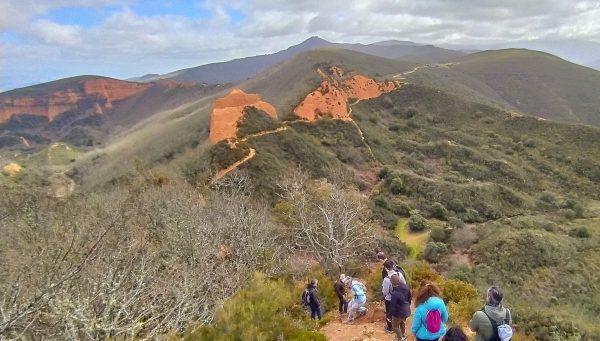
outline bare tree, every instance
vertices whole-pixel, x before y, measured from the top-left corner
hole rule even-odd
[[[296,175],[281,185],[283,201],[278,204],[279,215],[284,217],[284,221],[292,227],[292,235],[299,247],[308,249],[321,264],[328,268],[343,270],[345,265],[351,258],[364,253],[371,246],[373,239],[373,227],[369,219],[370,214],[364,198],[357,191],[349,189],[342,189],[323,180],[314,182],[309,181],[303,175]]]
[[[203,193],[186,184],[148,185],[110,192],[70,198],[65,202],[52,199],[31,201],[11,208],[9,218],[0,219],[0,266],[4,274],[0,279],[0,339],[38,338],[86,340],[109,338],[128,338],[153,339],[170,331],[181,331],[190,323],[209,323],[222,303],[250,278],[254,271],[270,271],[279,259],[279,249],[271,233],[273,229],[266,206],[253,203],[247,179],[235,175],[219,184],[217,189]]]

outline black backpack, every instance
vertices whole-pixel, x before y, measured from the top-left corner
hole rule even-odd
[[[303,291],[301,299],[304,306],[309,306],[310,304],[310,292],[308,288],[307,288]]]
[[[508,309],[506,309],[506,315],[504,320],[500,322],[498,322],[493,319],[489,316],[485,310],[485,308],[482,309],[482,310],[490,322],[492,326],[493,331],[493,335],[488,339],[485,341],[501,341],[499,334],[499,326],[507,326],[511,330],[511,334],[512,334],[512,330],[509,325],[510,319],[510,314]]]
[[[407,284],[407,286],[409,282],[405,272],[403,268],[398,265],[398,263],[395,263],[394,266],[394,270],[398,273],[402,274]]]

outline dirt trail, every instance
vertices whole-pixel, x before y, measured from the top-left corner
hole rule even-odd
[[[243,164],[253,158],[256,154],[256,150],[252,148],[250,148],[249,153],[247,156],[228,167],[216,173],[210,183],[212,184],[219,180],[229,173],[236,169]]]
[[[384,330],[385,324],[385,315],[383,302],[375,302],[368,305],[369,311],[366,316],[359,317],[350,323],[346,323],[347,315],[340,316],[337,312],[333,312],[335,315],[330,323],[326,324],[320,331],[327,337],[327,340],[336,341],[390,341],[395,340],[395,334],[388,333]],[[412,316],[406,321],[406,333],[409,341],[414,341],[415,339],[410,333],[410,326],[412,322]]]
[[[357,104],[362,100],[360,99],[359,99],[353,103],[349,104],[349,108],[348,115],[350,117],[350,121],[357,129],[363,143],[367,148],[372,159],[376,161],[376,159],[372,150],[370,146],[366,141],[364,137],[364,135],[361,129],[357,123],[352,119],[351,115],[353,110],[352,106]]]
[[[286,126],[282,126],[272,130],[259,132],[254,134],[248,135],[244,137],[239,140],[240,142],[244,142],[248,140],[250,138],[262,136],[270,134],[276,133],[287,130],[289,128]]]

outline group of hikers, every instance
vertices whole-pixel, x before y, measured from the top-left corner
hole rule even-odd
[[[433,282],[423,281],[414,298],[415,310],[413,316],[411,330],[417,341],[432,341],[441,339],[445,341],[466,341],[467,337],[459,327],[454,327],[447,330],[445,325],[448,320],[448,312],[440,290]],[[413,299],[404,271],[397,263],[387,258],[384,253],[380,252],[376,256],[383,265],[382,276],[381,295],[385,305],[386,320],[385,331],[396,334],[396,341],[403,341],[407,339],[406,328],[406,320],[411,314],[411,303]],[[484,308],[474,313],[468,327],[476,334],[475,341],[509,341],[512,335],[512,318],[509,310],[502,305],[503,293],[499,287],[493,286],[487,290],[486,300]],[[366,306],[367,298],[367,287],[359,280],[342,274],[333,286],[339,301],[339,315],[348,314],[347,322],[353,321],[357,316],[366,314],[368,310]],[[310,307],[312,319],[322,319],[322,306],[317,290],[318,281],[312,278],[303,295],[303,302]]]

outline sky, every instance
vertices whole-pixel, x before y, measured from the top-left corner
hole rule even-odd
[[[556,0],[418,0],[381,0],[377,1],[355,0],[230,0],[226,1],[204,0],[0,0],[0,91],[76,75],[93,74],[125,79],[150,73],[165,73],[183,68],[248,56],[276,52],[315,36],[334,42],[365,43],[394,39],[446,46],[499,46],[507,42],[543,40],[581,40],[600,43],[600,1]]]

